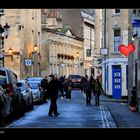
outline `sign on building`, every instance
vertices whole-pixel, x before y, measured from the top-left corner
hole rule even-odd
[[[31,66],[31,59],[26,59],[25,62],[26,67],[27,66]]]
[[[87,57],[91,57],[91,49],[86,49],[86,55]]]
[[[134,18],[136,19],[132,19],[132,27],[140,27],[140,18]]]
[[[101,48],[100,51],[101,55],[108,55],[108,48]]]

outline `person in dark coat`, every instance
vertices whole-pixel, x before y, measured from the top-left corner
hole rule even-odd
[[[41,85],[41,86],[45,94],[45,99],[48,99],[47,91],[48,89],[48,83],[47,76],[45,76],[43,80],[42,78]]]
[[[50,116],[54,116],[52,115],[57,116],[61,113],[58,113],[57,108],[57,102],[59,90],[61,90],[60,87],[60,83],[57,78],[57,75],[53,75],[52,78],[53,79],[49,82],[48,89],[48,95],[49,93],[50,101],[51,101],[49,110],[48,115]]]
[[[61,93],[61,99],[65,98],[64,97],[64,93],[63,84],[65,80],[65,74],[64,76],[60,76],[59,80],[60,84],[60,86],[62,93],[61,91],[62,95]]]
[[[92,84],[87,78],[86,81],[83,86],[84,89],[86,93],[86,102],[87,106],[90,106],[91,104],[91,96],[92,88]]]
[[[69,78],[65,80],[63,84],[65,92],[66,92],[66,99],[69,100],[71,99],[71,92],[73,88],[73,84],[70,78],[68,77]]]
[[[83,86],[86,81],[86,78],[83,76],[82,76],[80,84],[80,89],[82,94],[84,90]]]
[[[97,78],[95,81],[95,90],[94,88],[95,92],[95,105],[98,106],[100,105],[100,96],[101,92],[104,92],[102,88],[101,84]]]

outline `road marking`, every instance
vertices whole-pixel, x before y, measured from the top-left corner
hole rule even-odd
[[[106,113],[102,104],[100,107],[102,121],[103,123],[103,128],[108,127],[106,128],[110,128],[108,120],[106,116]]]
[[[100,105],[100,108],[101,118],[102,120],[103,128],[105,128],[105,122],[103,116],[102,109]]]
[[[110,128],[108,119],[107,118],[106,112],[102,104],[102,107],[105,119],[106,123],[108,128]]]

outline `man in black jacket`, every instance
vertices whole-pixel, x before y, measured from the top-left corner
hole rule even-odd
[[[45,94],[45,99],[48,99],[48,94],[47,96],[48,91],[47,93],[48,89],[48,83],[47,76],[45,76],[43,80],[41,82],[41,86]]]
[[[61,90],[60,87],[60,83],[57,78],[57,75],[52,75],[52,79],[49,83],[48,88],[48,92],[50,99],[51,102],[49,111],[48,115],[50,116],[54,116],[52,115],[57,116],[61,113],[59,113],[57,111],[57,103],[55,102],[57,102],[59,90]]]

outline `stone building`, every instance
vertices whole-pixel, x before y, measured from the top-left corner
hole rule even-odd
[[[4,58],[5,50],[5,42],[4,44],[6,38],[7,39],[8,39],[9,31],[10,27],[7,22],[3,22],[3,18],[5,18],[5,16],[4,9],[0,9],[0,67],[4,67],[4,62],[5,58],[4,60],[5,56]]]
[[[140,9],[129,9],[129,42],[133,41],[135,47],[135,51],[134,51],[129,55],[128,60],[128,101],[132,100],[131,99],[132,94],[131,91],[133,87],[136,87],[137,94],[138,108],[139,113],[140,111],[140,77],[139,79],[140,71],[140,52],[139,54],[140,50]]]
[[[118,48],[120,44],[128,45],[128,9],[103,9],[103,48],[105,48],[109,51],[108,52],[104,57],[103,55],[104,58],[102,62],[102,84],[106,95],[110,96],[114,98],[120,98],[127,97],[128,83],[128,58],[123,55],[119,52]]]
[[[103,33],[102,28],[102,21],[103,23],[102,19],[103,21],[102,14],[102,9],[95,9],[95,42],[94,47],[95,45],[93,52],[93,71],[95,78],[99,78],[100,82],[102,81],[102,68],[101,61],[102,63],[101,49],[103,45],[103,42],[102,31]]]
[[[42,76],[46,75],[55,74],[55,73],[59,75],[57,76],[66,75],[66,77],[70,74],[78,74],[83,75],[83,39],[80,38],[75,36],[72,31],[70,26],[63,26],[63,22],[60,14],[59,11],[51,9],[43,9],[42,12],[42,21],[41,19],[42,25],[42,47],[41,52],[42,54],[41,59],[42,57],[41,65],[42,65],[41,70],[41,74]]]
[[[88,75],[90,76],[91,74],[95,76],[96,73],[98,73],[93,70],[93,58],[95,54],[94,55],[95,43],[95,9],[58,9],[56,10],[60,11],[64,25],[69,25],[71,28],[75,36],[76,35],[78,37],[83,38],[84,44],[83,43],[84,53],[84,75]]]
[[[40,76],[40,54],[41,44],[40,46],[41,38],[41,9],[5,9],[5,20],[4,18],[3,22],[8,22],[8,23],[10,26],[10,31],[9,35],[8,40],[5,41],[5,66],[10,68],[11,69],[17,74],[18,78],[24,78],[28,76]],[[11,51],[11,52],[9,51],[10,49]],[[38,50],[33,50],[36,49]],[[29,61],[26,60],[28,59]]]

